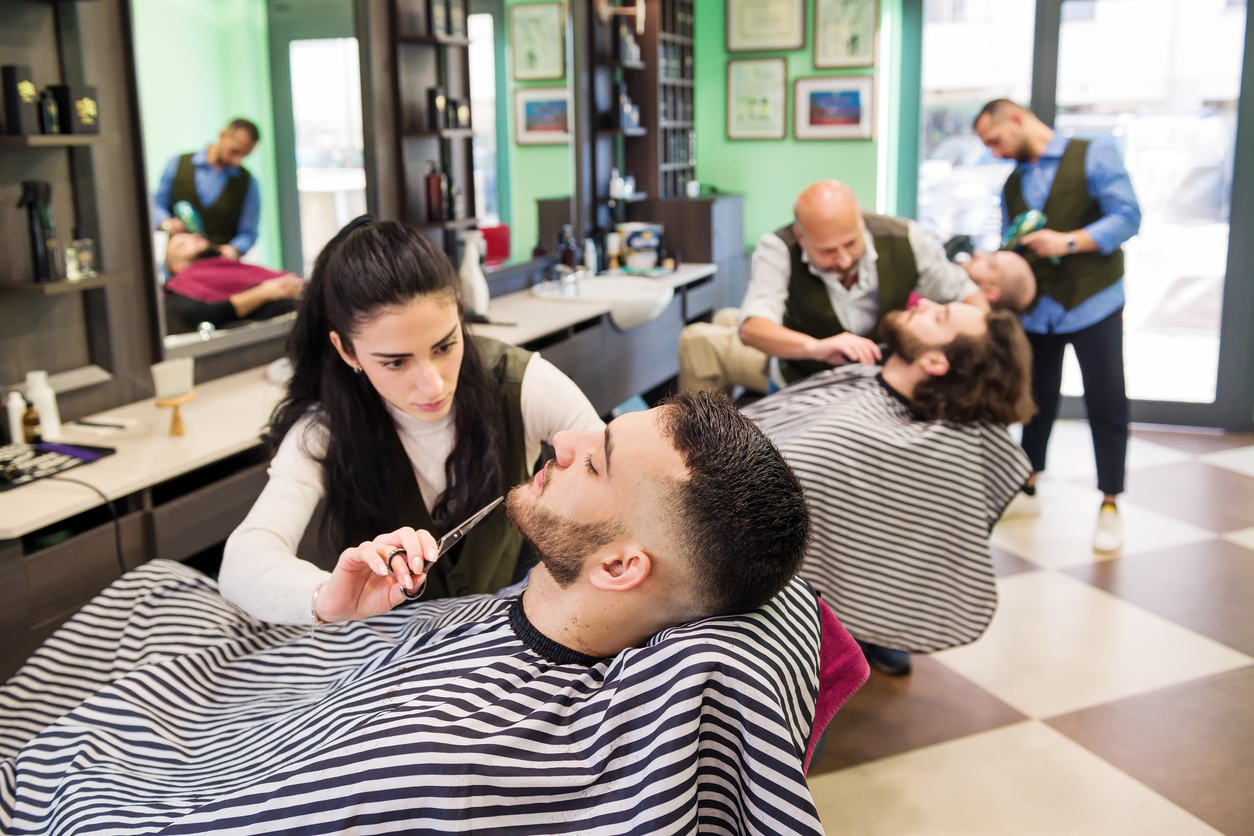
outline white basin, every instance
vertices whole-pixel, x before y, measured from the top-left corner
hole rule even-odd
[[[555,282],[543,282],[532,287],[533,294],[545,298],[585,301],[601,301],[610,303],[610,319],[616,327],[624,331],[641,325],[656,318],[666,309],[673,297],[675,290],[667,283],[653,279],[630,276],[601,276],[584,278],[565,285]]]

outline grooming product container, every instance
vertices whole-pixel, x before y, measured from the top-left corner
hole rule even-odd
[[[29,371],[26,376],[26,394],[39,414],[42,439],[46,441],[57,441],[62,438],[61,425],[55,392],[49,384],[46,370]]]

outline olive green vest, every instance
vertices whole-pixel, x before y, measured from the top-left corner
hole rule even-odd
[[[508,518],[502,503],[471,530],[461,542],[443,555],[431,569],[421,600],[498,591],[511,583],[524,539]],[[526,461],[524,429],[521,408],[521,384],[531,353],[488,338],[474,338],[489,374],[499,384],[503,451],[500,470],[502,492],[531,477],[531,463]],[[385,438],[387,461],[399,465],[388,469],[389,490],[401,498],[400,507],[406,509],[390,530],[404,526],[429,530],[437,539],[463,520],[456,520],[442,528],[435,528],[422,496],[408,456],[394,428]],[[298,549],[297,555],[331,572],[340,552],[328,553],[319,534],[326,503],[324,499],[315,511]]]
[[[239,176],[229,178],[221,194],[211,207],[203,207],[195,186],[193,155],[189,153],[180,157],[174,180],[171,198],[172,202],[187,201],[196,209],[205,227],[204,236],[214,244],[220,246],[228,243],[236,236],[243,205],[251,179],[250,173],[241,166]]]
[[[1037,280],[1037,296],[1033,303],[1048,294],[1068,311],[1115,282],[1125,274],[1122,248],[1110,254],[1082,253],[1062,256],[1056,265],[1025,250],[1023,254],[1032,267]],[[1083,228],[1103,217],[1099,201],[1089,195],[1085,164],[1089,140],[1071,139],[1062,156],[1043,210],[1047,220],[1045,228],[1066,233]],[[1030,209],[1023,198],[1020,173],[1017,167],[1005,183],[1003,200],[1010,218],[1015,218]]]
[[[888,311],[906,309],[910,294],[918,282],[918,272],[913,251],[908,238],[908,226],[906,220],[863,212],[863,218],[874,242],[878,280],[878,306],[877,323]],[[803,250],[790,224],[774,232],[787,245],[791,263],[789,290],[782,324],[787,328],[821,339],[847,331],[835,314],[826,286],[821,278],[812,272],[802,258]],[[781,373],[789,383],[832,367],[819,360],[780,360]],[[879,340],[877,325],[867,337]]]

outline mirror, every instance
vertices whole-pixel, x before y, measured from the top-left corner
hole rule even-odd
[[[347,221],[365,211],[361,89],[352,0],[230,0],[209,4],[185,0],[131,0],[144,153],[154,226],[174,214],[165,231],[154,229],[153,240],[163,298],[162,339],[167,357],[204,354],[281,335],[290,327],[300,282],[325,242]],[[203,236],[181,235],[182,219],[173,209],[180,198],[194,205],[204,230]],[[232,120],[249,119],[261,137],[254,145],[249,128]],[[245,251],[234,261],[231,246]]]
[[[268,300],[246,312],[232,300],[211,302],[205,284],[219,297],[252,279],[217,275],[204,267],[218,265],[221,274],[246,273],[270,282],[286,273],[305,276],[325,242],[348,220],[366,211],[360,72],[353,0],[223,0],[211,4],[185,0],[130,0],[147,181],[150,195],[165,198],[164,210],[153,209],[154,225],[171,209],[173,187],[162,188],[162,178],[177,177],[179,157],[224,144],[220,133],[238,116],[255,123],[261,139],[242,161],[259,194],[255,241],[237,264],[211,257],[189,261],[189,253],[200,256],[204,243],[154,230],[154,246],[165,299],[161,336],[167,357],[199,355],[273,338],[291,327],[290,300]],[[522,145],[515,143],[514,104],[517,90],[566,87],[570,74],[549,81],[515,80],[507,45],[511,16],[504,0],[468,0],[470,79],[474,133],[475,204],[481,225],[504,224],[511,230],[505,261],[527,261],[538,239],[537,200],[571,194],[570,145]],[[167,249],[179,273],[189,263],[208,276],[199,282],[179,281],[166,267]],[[186,286],[201,296],[172,311],[170,291]],[[207,319],[205,305],[217,305],[212,328],[197,327]]]

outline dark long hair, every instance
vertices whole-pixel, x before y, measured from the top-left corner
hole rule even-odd
[[[430,238],[397,222],[377,222],[363,216],[345,228],[318,256],[287,346],[293,370],[286,395],[274,411],[266,438],[272,453],[294,424],[308,412],[327,429],[328,442],[322,465],[326,505],[320,535],[322,548],[336,552],[411,522],[395,486],[413,478],[410,462],[391,455],[399,446],[393,422],[384,402],[364,374],[355,373],[339,356],[328,336],[337,331],[347,354],[353,354],[353,338],[374,317],[428,295],[442,295],[456,301],[463,326],[464,352],[453,404],[455,445],[445,464],[447,487],[431,509],[437,536],[501,494],[500,461],[504,451],[500,393],[473,338],[466,333],[456,274],[447,256]]]

